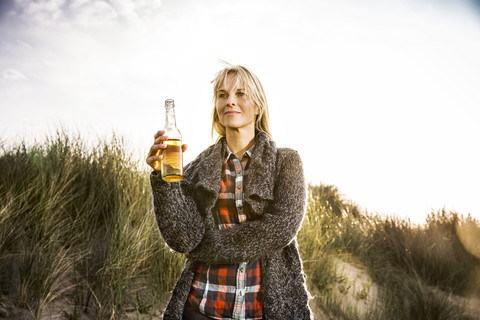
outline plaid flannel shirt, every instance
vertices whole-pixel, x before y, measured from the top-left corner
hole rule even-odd
[[[194,279],[188,299],[193,307],[198,309],[202,313],[214,319],[262,319],[263,314],[261,288],[261,277],[260,260],[231,265],[210,265],[199,262],[196,266]],[[214,215],[215,220],[219,228],[229,228],[236,224],[242,223],[248,219],[248,214],[243,204],[243,191],[247,182],[244,172],[248,165],[254,146],[245,152],[241,160],[227,148],[227,155],[222,170],[221,188]]]

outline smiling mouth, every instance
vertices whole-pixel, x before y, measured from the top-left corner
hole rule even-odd
[[[229,111],[224,113],[226,115],[233,115],[240,114],[240,112],[233,111]]]

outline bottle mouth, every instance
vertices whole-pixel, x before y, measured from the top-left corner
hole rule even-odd
[[[173,108],[174,108],[175,104],[174,106],[174,100],[172,99],[169,99],[165,100],[165,107],[167,110]]]

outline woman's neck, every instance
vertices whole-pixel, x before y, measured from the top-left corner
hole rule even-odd
[[[226,138],[227,144],[231,152],[233,152],[240,159],[247,150],[254,144],[255,132],[254,130],[243,131],[241,130],[230,130],[226,129]]]

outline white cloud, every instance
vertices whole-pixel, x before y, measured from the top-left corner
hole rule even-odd
[[[20,18],[23,22],[28,24],[32,23],[36,25],[53,25],[59,22],[71,24],[77,24],[81,26],[102,26],[117,23],[136,24],[156,21],[161,13],[162,5],[162,0],[109,0],[39,0],[35,1],[27,0],[15,0],[11,16]]]
[[[29,79],[24,75],[24,74],[17,70],[13,69],[7,69],[9,70],[5,70],[2,72],[2,76],[1,78],[3,83],[7,82],[20,81]]]
[[[97,1],[91,0],[87,1],[83,0],[75,0],[70,3],[68,10],[68,15],[72,22],[77,23],[81,25],[99,25],[108,24],[116,21],[119,15],[115,8],[112,5],[105,1]]]
[[[36,22],[49,23],[53,23],[58,20],[62,18],[63,14],[62,8],[65,4],[65,0],[40,0],[36,1],[24,0],[16,0],[14,5],[14,9],[17,15],[25,19],[32,20]]]

